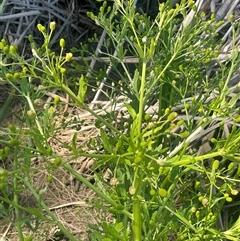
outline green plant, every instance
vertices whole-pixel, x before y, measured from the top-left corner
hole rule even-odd
[[[20,240],[24,240],[21,228],[21,218],[18,212],[22,210],[34,215],[39,221],[44,220],[55,223],[70,240],[76,240],[72,234],[59,222],[41,198],[41,193],[47,190],[36,191],[31,181],[34,174],[30,167],[32,157],[39,155],[44,156],[44,168],[51,174],[60,166],[70,172],[73,176],[91,189],[99,196],[98,207],[112,213],[112,222],[105,221],[93,227],[89,235],[90,240],[132,240],[136,241],[149,240],[239,240],[239,219],[232,220],[229,226],[223,227],[221,218],[224,205],[232,200],[238,193],[237,188],[240,172],[239,163],[240,159],[239,146],[239,115],[236,110],[237,95],[229,100],[229,95],[232,90],[228,88],[228,82],[239,65],[238,51],[233,51],[231,59],[223,66],[219,63],[220,67],[217,74],[210,78],[204,77],[212,61],[217,59],[221,45],[216,34],[212,34],[223,22],[216,22],[213,15],[209,21],[204,20],[204,16],[195,16],[195,23],[186,27],[181,26],[181,19],[185,17],[190,8],[197,8],[194,4],[182,3],[171,9],[171,1],[159,5],[159,13],[154,20],[137,13],[131,1],[125,7],[122,1],[116,0],[111,8],[104,2],[98,15],[88,14],[94,21],[105,29],[109,37],[105,43],[106,47],[114,46],[118,56],[109,55],[113,67],[120,64],[125,74],[119,73],[122,86],[115,86],[111,91],[111,96],[120,93],[129,100],[124,103],[125,111],[124,116],[115,124],[117,113],[106,113],[104,117],[84,103],[89,77],[83,75],[78,79],[72,78],[77,88],[72,89],[67,86],[66,77],[69,70],[66,66],[72,60],[72,53],[64,54],[65,40],[60,40],[60,54],[57,58],[48,46],[56,24],[50,23],[50,34],[43,25],[38,25],[39,31],[43,34],[45,41],[41,48],[36,47],[31,37],[33,60],[30,64],[21,58],[13,46],[9,46],[2,40],[0,48],[4,55],[2,67],[4,76],[26,103],[25,110],[20,120],[29,127],[27,132],[23,131],[23,127],[16,129],[11,127],[6,133],[8,139],[0,142],[7,147],[12,148],[14,155],[14,165],[8,176],[13,183],[14,198],[9,197],[6,191],[8,186],[4,185],[0,200],[15,208],[15,216]],[[70,96],[73,105],[82,108],[96,118],[95,124],[100,133],[98,138],[89,141],[88,146],[95,154],[84,151],[77,146],[77,134],[73,138],[71,144],[64,144],[73,155],[58,157],[51,149],[48,138],[54,138],[56,109],[49,105],[44,112],[37,113],[34,103],[41,97],[41,91],[34,91],[34,86],[31,81],[35,78],[39,80],[43,88],[50,89],[57,88]],[[80,156],[85,156],[96,160],[94,165],[95,175],[95,186],[70,166],[68,162]],[[32,209],[22,207],[17,200],[20,187],[30,190],[37,200],[40,208]],[[123,60],[130,52],[139,59],[132,74]],[[210,149],[202,150],[202,139],[214,129],[214,135],[209,142]],[[103,172],[108,167],[111,171],[110,181],[103,179]],[[219,95],[207,102],[213,91],[219,91]],[[8,150],[3,149],[1,159],[7,158]],[[22,65],[21,71],[15,72],[14,65]],[[48,213],[48,219],[41,212],[42,207]],[[22,138],[32,142],[20,144]],[[8,58],[14,59],[12,65],[8,64]],[[227,135],[224,129],[230,124]],[[175,108],[179,104],[183,104],[181,109]],[[2,179],[5,185],[6,177],[5,173]],[[54,104],[59,104],[57,97]]]

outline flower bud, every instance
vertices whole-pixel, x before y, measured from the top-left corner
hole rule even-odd
[[[187,131],[184,132],[180,133],[180,138],[185,139],[191,134]]]
[[[216,170],[219,168],[219,164],[220,164],[219,160],[214,160],[213,165],[212,163],[212,167],[215,171]]]
[[[57,94],[54,98],[54,105],[58,105],[60,101],[60,98]]]
[[[60,70],[61,74],[65,74],[66,72],[66,68],[60,68]]]
[[[10,73],[6,73],[6,78],[11,81],[15,80],[14,79],[14,76]]]
[[[9,52],[12,54],[16,54],[18,47],[16,46],[11,45],[9,48]]]
[[[56,22],[54,21],[52,22],[50,22],[50,30],[53,30],[51,31],[55,30],[56,26]]]
[[[158,191],[160,196],[162,197],[166,197],[167,195],[167,191],[165,189],[161,188],[160,187],[159,191]]]
[[[171,121],[175,120],[178,115],[177,112],[173,112],[171,113],[170,113],[167,119],[169,120],[167,121]]]
[[[36,114],[34,110],[30,109],[32,110],[28,110],[27,112],[27,116],[31,119],[35,119],[36,118]]]
[[[60,47],[63,48],[65,47],[65,41],[62,37],[60,40]]]
[[[133,186],[132,185],[129,189],[129,193],[132,195],[134,195],[136,192],[136,188]]]
[[[73,55],[72,53],[67,53],[66,56],[66,61],[70,61],[72,59]]]

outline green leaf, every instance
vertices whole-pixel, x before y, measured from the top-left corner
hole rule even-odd
[[[113,224],[111,224],[107,222],[103,222],[103,230],[107,237],[111,238],[115,238],[113,240],[123,240],[123,238],[121,234],[120,233],[123,227],[121,223],[120,224],[116,224],[114,227]],[[110,239],[108,240],[112,240],[113,239]]]
[[[81,103],[84,103],[85,101],[87,90],[87,83],[86,83],[84,75],[81,75],[80,80],[79,78],[79,83],[78,96],[80,99]]]
[[[110,159],[110,157],[104,158],[99,159],[93,166],[93,168],[92,166],[93,170],[95,170],[99,168],[104,165],[105,165],[109,162],[115,160],[116,160],[118,159],[114,156],[113,155]]]
[[[29,82],[28,82],[26,77],[23,78],[22,77],[20,83],[21,89],[24,95],[29,95],[30,90],[30,86]]]
[[[109,141],[109,139],[106,133],[103,129],[100,129],[100,133],[104,148],[104,149],[110,153],[114,152],[113,151],[113,149]]]
[[[144,54],[142,49],[135,41],[134,43],[134,47],[135,47],[140,58],[141,59],[145,58],[144,57]]]
[[[32,138],[33,136],[35,146],[37,147],[40,152],[45,153],[46,151],[46,150],[43,144],[42,143],[42,136],[39,130],[35,127],[31,127],[32,132],[31,133]]]
[[[130,104],[124,103],[126,104],[124,104],[127,109],[129,114],[131,115],[132,119],[135,119],[136,115],[136,112],[135,111]]]
[[[76,157],[78,156],[78,153],[76,145],[77,139],[77,132],[75,132],[73,137],[72,140],[72,146],[71,144],[72,150],[73,152]]]
[[[140,81],[139,74],[139,72],[137,68],[134,72],[133,81],[133,88],[136,96],[139,98]]]

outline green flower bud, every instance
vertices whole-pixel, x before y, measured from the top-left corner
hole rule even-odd
[[[50,174],[48,177],[47,175],[47,182],[50,183],[52,182],[53,178]]]
[[[32,110],[28,110],[27,112],[27,116],[31,119],[34,120],[36,118],[36,114],[34,110],[30,109]]]
[[[235,164],[236,163],[232,162],[228,165],[228,171],[230,171],[234,168]]]
[[[216,170],[219,168],[219,164],[220,164],[219,160],[214,160],[213,165],[212,163],[212,167],[215,171]]]
[[[52,22],[50,22],[50,30],[53,30],[51,31],[55,30],[56,26],[56,22],[54,21]]]
[[[50,156],[53,154],[53,151],[51,147],[48,147],[46,151],[46,154]]]
[[[158,191],[160,196],[162,197],[166,197],[167,196],[167,192],[164,188],[160,188],[159,191]]]
[[[5,146],[4,149],[4,153],[8,156],[10,153],[11,152],[9,147],[7,146]]]
[[[28,38],[29,42],[32,42],[33,40],[33,35],[29,35]]]
[[[44,27],[40,24],[37,24],[37,28],[40,32],[42,27]]]
[[[190,108],[191,107],[189,103],[185,103],[184,106],[186,110],[189,110]]]
[[[170,109],[168,108],[165,109],[165,114],[169,114],[170,113]]]
[[[9,145],[14,146],[19,146],[20,144],[19,140],[15,139],[12,139],[9,141]]]
[[[195,214],[198,220],[200,217],[200,211],[196,211],[196,212]]]
[[[60,47],[63,48],[65,47],[65,39],[61,38],[60,41]]]
[[[15,133],[16,132],[16,128],[13,124],[9,124],[8,127],[11,132]]]
[[[151,116],[149,114],[145,114],[144,117],[145,122],[146,121],[150,121],[151,120]]]
[[[54,105],[58,105],[60,101],[60,98],[57,94],[54,98]]]
[[[66,68],[60,68],[60,70],[61,74],[65,74],[66,72]]]
[[[137,164],[138,164],[142,162],[142,157],[140,156],[136,156],[134,159],[134,163]]]
[[[12,46],[12,44],[9,48],[9,52],[12,54],[16,54],[16,53],[18,49],[18,47],[16,46]]]
[[[27,67],[25,66],[22,67],[22,72],[25,74],[27,71]]]
[[[175,120],[178,115],[177,112],[173,112],[171,113],[170,113],[167,119],[169,120],[167,121],[171,121]]]
[[[182,126],[184,124],[184,120],[180,120],[177,122],[177,126]]]
[[[6,78],[11,81],[15,80],[14,79],[14,76],[10,73],[6,73]]]
[[[41,28],[41,32],[44,33],[46,32],[46,30],[45,26],[42,26]]]
[[[230,197],[226,197],[226,201],[228,202],[232,202],[232,198]]]
[[[192,7],[194,5],[194,1],[193,0],[189,0],[188,3],[188,7]]]
[[[1,43],[5,46],[6,46],[7,42],[5,39],[1,39]]]
[[[5,169],[0,167],[0,176],[2,176],[6,177],[8,175],[8,171]]]
[[[194,205],[191,209],[191,212],[194,213],[197,211],[196,207]]]
[[[150,190],[150,195],[153,196],[156,194],[156,191],[153,189]]]
[[[235,120],[236,123],[240,123],[240,116],[238,116]]]
[[[185,139],[191,134],[187,131],[180,133],[179,137],[180,135],[180,138]]]
[[[62,159],[60,157],[56,157],[53,163],[53,164],[56,168],[58,166],[62,163]]]
[[[9,52],[9,46],[8,45],[3,47],[3,52],[6,54],[10,53]]]
[[[194,186],[195,188],[195,189],[199,187],[201,183],[198,181],[196,181]]]
[[[14,76],[15,81],[16,80],[20,79],[21,75],[19,72],[15,72],[17,73],[14,73],[13,78]]]
[[[217,140],[215,138],[211,138],[211,142],[214,144],[217,144]]]

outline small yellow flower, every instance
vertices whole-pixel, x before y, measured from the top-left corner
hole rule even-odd
[[[238,190],[234,189],[232,189],[231,192],[232,195],[237,195],[239,193]]]
[[[73,55],[72,53],[67,53],[66,56],[66,61],[70,61],[72,59]]]

